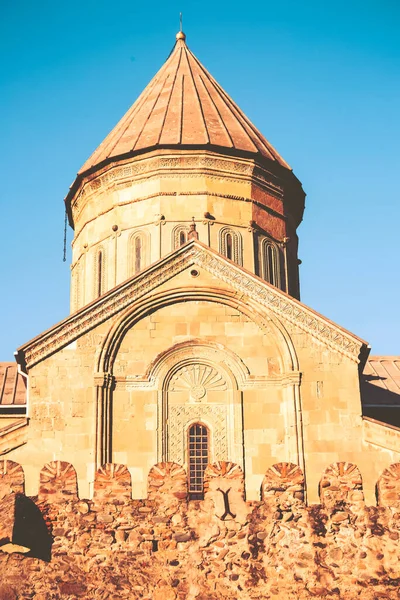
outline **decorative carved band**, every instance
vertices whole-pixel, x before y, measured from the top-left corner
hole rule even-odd
[[[357,343],[354,338],[334,326],[305,306],[270,285],[266,285],[257,278],[232,264],[228,264],[224,259],[200,248],[196,252],[194,256],[194,263],[204,268],[220,279],[241,292],[248,295],[254,301],[272,310],[274,313],[302,329],[310,333],[315,337],[341,353],[358,362],[361,342]]]
[[[243,302],[248,298],[257,304],[264,306],[281,318],[299,327],[330,347],[357,362],[362,346],[362,341],[335,326],[305,306],[236,265],[229,262],[209,248],[194,240],[174,252],[173,256],[166,257],[136,276],[74,315],[61,322],[45,334],[22,347],[19,352],[24,354],[27,366],[31,366],[71,342],[149,293],[193,264],[200,266],[241,293]]]

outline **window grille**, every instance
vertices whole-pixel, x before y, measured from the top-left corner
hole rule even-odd
[[[199,423],[195,423],[189,428],[188,437],[189,450],[188,454],[189,464],[189,495],[190,499],[203,499],[203,486],[204,472],[209,461],[209,433],[207,428],[203,425]]]

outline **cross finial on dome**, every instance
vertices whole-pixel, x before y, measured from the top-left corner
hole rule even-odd
[[[176,35],[176,41],[181,40],[185,41],[186,37],[186,36],[182,30],[182,11],[180,14],[180,29],[178,33]]]

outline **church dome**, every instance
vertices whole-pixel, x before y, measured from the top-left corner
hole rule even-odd
[[[65,201],[70,224],[73,228],[71,279],[71,310],[76,310],[183,245],[194,235],[199,241],[295,297],[299,297],[297,246],[298,240],[296,230],[302,219],[305,195],[301,185],[286,162],[250,121],[187,47],[185,33],[179,32],[174,48],[165,63],[129,110],[82,167]]]
[[[81,168],[79,175],[125,157],[152,149],[177,147],[214,148],[224,149],[236,154],[258,155],[273,161],[286,168],[290,167],[204,67],[186,45],[186,36],[180,32],[173,50],[167,60],[136,101]]]

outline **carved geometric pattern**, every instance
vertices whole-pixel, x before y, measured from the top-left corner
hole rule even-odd
[[[274,465],[267,470],[262,483],[261,492],[262,499],[265,500],[270,497],[274,497],[283,493],[293,496],[296,500],[303,501],[304,499],[304,475],[299,466],[293,463],[281,462]]]
[[[337,504],[342,502],[351,504],[364,503],[364,498],[361,474],[357,466],[351,463],[343,462],[338,462],[330,465],[326,470],[320,482],[320,499],[323,506],[329,509],[334,508]]]
[[[192,399],[196,401],[200,401],[205,396],[208,391],[221,391],[227,389],[226,381],[216,369],[208,365],[199,364],[182,367],[171,379],[170,388],[171,391],[187,391]]]
[[[377,483],[378,503],[381,506],[389,506],[400,510],[400,463],[394,463],[384,470]]]
[[[214,459],[219,460],[226,460],[228,452],[227,443],[227,428],[226,424],[227,416],[227,410],[225,405],[216,405],[192,404],[190,405],[172,405],[169,407],[168,430],[168,459],[179,464],[185,464],[185,452],[187,427],[191,422],[204,420],[210,427],[211,443]]]
[[[274,313],[302,329],[339,352],[358,362],[362,341],[332,325],[310,309],[284,294],[278,289],[260,281],[232,263],[227,263],[225,259],[196,241],[192,241],[175,252],[174,256],[161,260],[156,269],[147,271],[121,285],[114,291],[97,303],[93,304],[90,311],[83,311],[66,319],[44,335],[21,349],[29,367],[46,356],[68,344],[81,335],[130,305],[182,271],[194,264],[203,268],[256,302],[270,309]]]
[[[42,469],[40,473],[39,500],[50,503],[59,503],[78,499],[77,478],[74,467],[68,462],[56,460],[46,464]]]
[[[24,493],[24,473],[20,464],[10,460],[0,460],[0,499],[11,493]]]
[[[94,485],[94,500],[97,502],[111,502],[119,504],[123,504],[127,499],[130,500],[132,495],[131,476],[129,470],[125,465],[110,463],[106,463],[96,471]]]
[[[271,174],[259,167],[254,168],[250,163],[219,159],[204,155],[196,157],[182,157],[178,160],[169,157],[161,158],[155,158],[130,162],[121,167],[111,167],[106,172],[95,177],[84,186],[71,204],[75,213],[83,209],[86,198],[90,197],[91,193],[97,193],[99,189],[107,186],[111,183],[119,181],[121,186],[125,178],[127,186],[132,184],[132,178],[140,179],[144,173],[147,180],[149,171],[158,177],[164,169],[169,171],[173,168],[184,169],[208,169],[212,171],[220,171],[231,180],[232,172],[246,175],[257,179],[277,197],[282,198],[283,188],[271,182]],[[201,192],[185,192],[185,196],[192,194],[220,196],[221,195],[209,190]],[[164,195],[176,196],[177,192],[158,192],[151,195],[153,197]],[[147,195],[145,198],[139,197],[136,201],[147,199]],[[242,198],[250,202],[252,198]],[[220,179],[220,174],[213,178]],[[185,177],[192,176],[186,172]],[[240,184],[243,180],[237,180]],[[208,177],[212,176],[208,172]]]
[[[160,495],[165,500],[186,500],[188,491],[187,476],[185,469],[179,464],[172,462],[161,462],[153,466],[149,472],[148,477],[148,498],[152,500],[161,500]]]

